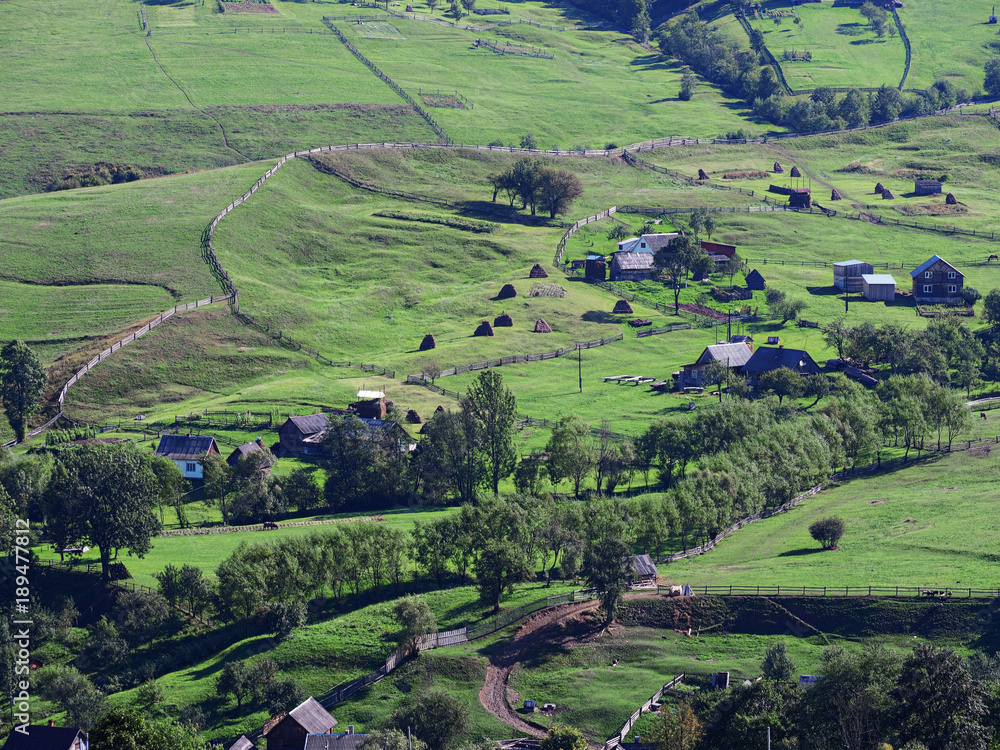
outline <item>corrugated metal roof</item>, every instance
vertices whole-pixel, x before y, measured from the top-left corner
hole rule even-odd
[[[783,367],[809,374],[815,374],[820,372],[819,368],[808,353],[803,350],[784,348],[760,347],[755,350],[750,358],[743,366],[743,373],[766,373]]]
[[[56,727],[51,727],[44,725],[31,725],[28,729],[29,734],[25,735],[20,732],[11,732],[2,750],[69,750],[82,730],[78,728]]]
[[[313,435],[325,431],[329,426],[329,418],[323,413],[310,415],[290,417],[288,421],[292,424],[304,435]]]
[[[751,348],[744,343],[723,343],[707,346],[695,364],[704,364],[713,360],[728,363],[729,367],[742,367],[752,356]]]
[[[658,575],[658,570],[648,554],[635,555],[632,560],[632,564],[639,576],[654,576]]]
[[[867,264],[863,261],[857,260],[847,260],[833,263],[833,267],[848,267],[858,265],[863,265]]]
[[[199,459],[207,453],[214,451],[218,454],[218,448],[213,437],[206,436],[162,435],[154,455],[161,456],[174,460],[194,460]]]
[[[230,746],[229,750],[254,750],[255,746],[245,735],[241,735],[232,746]]]
[[[930,258],[919,266],[913,271],[910,272],[911,277],[916,277],[938,262],[942,262],[952,270],[957,271],[957,269],[939,256],[935,254]],[[958,274],[964,277],[959,271]]]
[[[889,274],[862,274],[862,280],[870,285],[895,285],[896,282],[893,276]]]
[[[309,697],[302,703],[290,711],[289,715],[309,734],[321,734],[327,732],[338,723],[314,697]]]
[[[359,750],[365,741],[366,734],[309,734],[306,739],[304,750]]]
[[[645,253],[617,253],[614,257],[613,263],[621,270],[647,270],[652,269],[654,264],[652,255]]]

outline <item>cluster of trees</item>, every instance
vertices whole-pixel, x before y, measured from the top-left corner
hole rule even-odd
[[[557,215],[568,212],[575,199],[583,195],[583,185],[579,177],[572,171],[551,167],[536,159],[526,157],[517,160],[510,169],[490,175],[488,179],[493,190],[492,200],[495,203],[499,194],[503,192],[513,208],[515,201],[520,201],[522,210],[529,209],[532,216],[536,215],[536,208],[548,213],[553,220]],[[522,141],[522,148],[534,148],[533,141],[527,145]]]
[[[649,40],[651,20],[648,11],[646,0],[577,0],[576,5],[608,19],[619,28],[626,30],[640,43],[644,43]]]
[[[690,12],[682,16],[660,35],[658,44],[662,54],[678,59],[732,95],[744,99],[760,117],[800,132],[822,131],[891,121],[900,116],[923,114],[971,100],[972,93],[947,80],[938,80],[928,90],[902,93],[895,87],[883,86],[874,93],[853,89],[841,95],[826,87],[816,88],[808,98],[789,96],[773,67],[763,63],[764,37],[756,28],[751,34],[750,49],[740,48],[730,39],[700,20],[696,13]],[[880,15],[886,12],[872,5],[874,24],[878,27]],[[1000,91],[1000,60],[994,74]],[[881,29],[886,29],[886,21],[881,20]],[[992,80],[987,67],[987,81]]]
[[[761,667],[765,679],[726,691],[703,692],[680,712],[667,713],[660,736],[672,736],[682,717],[696,741],[686,747],[713,750],[724,748],[764,746],[770,733],[771,745],[778,750],[795,748],[860,750],[895,747],[911,750],[986,750],[1000,725],[1000,663],[978,651],[966,660],[949,648],[921,643],[907,654],[873,643],[853,653],[834,646],[824,652],[818,673],[822,676],[815,685],[803,691],[787,682],[796,669],[781,644],[768,650]],[[653,741],[659,748],[678,747]]]
[[[797,320],[802,312],[805,308],[806,304],[803,300],[793,299],[789,299],[784,291],[773,287],[769,287],[765,289],[765,297],[771,317],[776,319],[780,319],[782,325],[791,320]]]

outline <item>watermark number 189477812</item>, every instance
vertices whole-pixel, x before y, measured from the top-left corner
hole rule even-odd
[[[11,631],[17,648],[15,660],[16,689],[12,697],[12,707],[14,716],[15,730],[25,735],[29,735],[30,717],[30,682],[28,677],[30,669],[30,631],[33,624],[30,611],[30,556],[28,550],[30,542],[30,520],[17,518],[15,522],[15,562],[16,570],[15,583],[14,612]]]

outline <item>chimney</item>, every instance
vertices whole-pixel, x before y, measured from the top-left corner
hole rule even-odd
[[[347,734],[350,735],[354,735],[354,725],[348,725]]]
[[[55,726],[54,721],[55,720],[49,719],[48,721],[48,725],[49,727],[53,727]]]

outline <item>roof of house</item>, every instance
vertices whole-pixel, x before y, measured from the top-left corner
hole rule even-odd
[[[783,367],[810,374],[819,373],[819,368],[808,353],[803,350],[777,347],[758,347],[743,367],[743,373],[766,373]]]
[[[729,343],[741,343],[745,342],[752,343],[754,338],[748,335],[735,335],[730,338]]]
[[[245,456],[262,450],[262,446],[258,442],[254,441],[236,447],[233,452],[233,454],[238,454],[241,456]]]
[[[741,367],[749,360],[753,352],[746,343],[723,343],[707,346],[695,364],[705,364],[712,361],[728,362],[729,367]]]
[[[632,558],[632,563],[638,575],[643,576],[654,576],[658,575],[658,570],[648,554],[637,555]]]
[[[228,750],[253,750],[255,746],[252,741],[248,739],[245,735],[241,735]]]
[[[618,243],[619,252],[626,253],[653,254],[669,244],[672,240],[678,236],[678,233],[657,233],[653,234],[646,234],[636,238],[629,238]]]
[[[366,734],[310,734],[306,738],[304,750],[358,750],[363,744],[366,738]]]
[[[27,735],[16,731],[11,732],[2,750],[69,750],[82,730],[78,728],[64,727],[52,727],[44,725],[29,725]]]
[[[910,272],[911,276],[915,278],[922,273],[935,264],[939,262],[943,263],[951,269],[957,271],[957,269],[939,256],[935,254],[930,258],[919,266],[914,270]],[[963,276],[965,274],[958,273]]]
[[[329,418],[325,413],[316,414],[301,416],[293,416],[288,419],[286,425],[290,423],[294,426],[304,435],[313,435],[325,431],[329,426]]]
[[[317,701],[313,697],[309,697],[302,703],[289,711],[289,715],[309,734],[321,734],[329,731],[338,721]]]
[[[855,260],[847,260],[833,263],[833,267],[850,267],[858,265],[866,265],[865,261]]]
[[[381,391],[367,390],[359,390],[357,394],[357,398],[360,399],[371,400],[380,399],[385,397],[385,393]]]
[[[648,270],[652,268],[654,263],[652,254],[642,253],[617,253],[614,257],[614,262],[617,267],[622,270]]]
[[[750,281],[752,279],[756,280],[757,279],[764,280],[763,276],[754,268],[750,273],[746,275],[746,281]]]
[[[939,180],[927,179],[923,179],[921,180],[915,180],[914,182],[916,186],[926,186],[939,187],[943,184]]]
[[[214,437],[208,436],[162,435],[154,455],[167,457],[172,460],[194,460],[199,459],[207,453],[214,451],[219,452]]]
[[[862,274],[862,280],[870,285],[895,285],[896,282],[893,276],[889,274]]]
[[[604,261],[605,257],[602,255],[595,254],[591,254],[586,257],[586,261]]]

